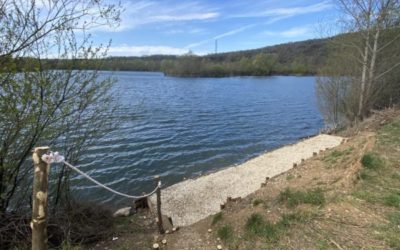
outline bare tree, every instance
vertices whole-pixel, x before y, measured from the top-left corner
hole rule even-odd
[[[400,41],[399,24],[399,16],[400,4],[398,0],[337,0],[338,6],[342,12],[343,16],[340,20],[345,35],[338,36],[333,41],[336,55],[331,55],[337,59],[337,53],[342,55],[339,60],[332,60],[328,66],[330,70],[323,70],[321,74],[331,76],[318,80],[318,88],[327,90],[319,93],[320,103],[329,102],[327,99],[332,98],[332,94],[327,89],[327,85],[331,85],[335,82],[342,86],[338,89],[342,95],[335,95],[335,98],[340,98],[335,102],[341,106],[340,111],[349,121],[362,120],[376,104],[389,84],[388,78],[397,71],[400,65],[400,57],[397,46]],[[332,68],[336,69],[334,74],[332,74]],[[338,64],[344,67],[337,67]],[[358,105],[353,105],[355,101]]]
[[[31,164],[26,161],[33,147],[39,144],[46,144],[63,150],[71,160],[77,160],[82,151],[96,135],[104,133],[112,126],[112,122],[105,117],[112,111],[111,97],[112,78],[99,78],[98,71],[87,71],[75,70],[78,65],[103,56],[107,47],[93,45],[90,39],[90,29],[100,26],[118,24],[119,18],[120,6],[109,1],[95,0],[0,0],[0,217],[4,215],[13,202],[13,209],[25,207],[29,204],[29,185],[23,185],[30,182]],[[69,68],[62,70],[49,70],[48,58],[54,58],[53,63],[61,63],[62,59],[69,59]],[[58,173],[58,192],[64,180],[65,168]]]

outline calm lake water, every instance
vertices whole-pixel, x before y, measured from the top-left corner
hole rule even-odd
[[[88,172],[91,176],[117,190],[131,194],[137,194],[151,190],[154,186],[153,176],[160,175],[164,185],[168,186],[180,181],[243,162],[251,158],[284,145],[293,143],[304,137],[316,134],[323,126],[323,121],[317,108],[314,87],[315,77],[291,77],[285,76],[263,77],[197,78],[181,78],[167,77],[159,73],[119,72],[104,74],[111,75],[119,79],[115,87],[119,109],[114,115],[120,124],[114,132],[98,140],[96,145],[88,149],[80,165],[82,170]],[[77,176],[72,183],[74,188],[78,189],[78,198],[105,203],[119,206],[129,202],[95,186]]]

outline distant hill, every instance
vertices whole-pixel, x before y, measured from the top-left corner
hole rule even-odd
[[[319,67],[324,65],[329,53],[328,39],[315,39],[305,41],[288,43],[265,47],[257,49],[221,53],[202,56],[191,55],[175,56],[158,55],[139,57],[110,57],[102,59],[80,61],[52,60],[47,61],[51,68],[61,69],[66,68],[95,69],[117,71],[163,71],[166,75],[192,77],[204,77],[241,76],[247,75],[252,76],[275,75],[279,74],[284,75],[311,75],[316,73]]]

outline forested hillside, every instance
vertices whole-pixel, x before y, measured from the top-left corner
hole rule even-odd
[[[128,57],[110,57],[103,59],[99,59],[83,60],[79,63],[65,60],[48,60],[49,67],[56,69],[74,68],[87,69],[94,69],[118,71],[160,71],[172,76],[187,76],[191,77],[206,76],[211,77],[234,76],[259,76],[279,74],[282,75],[306,75],[315,74],[320,67],[325,65],[327,57],[329,51],[327,39],[312,40],[290,43],[266,47],[258,49],[224,53],[212,54],[204,56],[197,56],[192,54],[188,54],[183,56],[166,56]]]

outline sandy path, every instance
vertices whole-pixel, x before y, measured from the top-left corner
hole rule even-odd
[[[261,183],[265,182],[265,177],[272,177],[284,172],[292,168],[294,162],[300,163],[302,159],[306,159],[313,156],[313,152],[317,152],[322,149],[335,147],[341,143],[342,139],[341,137],[326,135],[319,135],[292,145],[286,146],[252,159],[238,166],[232,167],[207,175],[194,179],[187,180],[176,184],[162,190],[162,213],[171,217],[175,226],[184,226],[192,224],[210,215],[220,211],[220,204],[226,201],[227,197],[244,197],[254,192],[260,188]],[[153,202],[155,197],[151,197]]]

